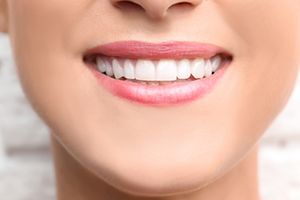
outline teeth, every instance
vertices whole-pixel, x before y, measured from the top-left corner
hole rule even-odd
[[[180,79],[188,79],[190,77],[191,73],[191,68],[190,70],[191,63],[188,59],[184,59],[184,60],[179,61],[177,67],[177,77]]]
[[[141,82],[149,84],[147,81],[152,81],[153,85],[157,85],[159,81],[180,81],[176,79],[182,80],[189,79],[191,75],[195,78],[198,79],[211,76],[215,72],[217,71],[220,66],[222,62],[221,56],[215,56],[215,57],[205,60],[201,58],[193,59],[194,60],[185,59],[179,60],[163,59],[156,61],[149,60],[145,59],[134,60],[128,59],[121,59],[113,58],[109,59],[105,57],[97,57],[97,67],[100,72],[105,73],[109,76],[114,76],[114,78],[119,79],[123,77],[133,80],[135,79]]]
[[[135,78],[138,80],[153,81],[155,81],[155,66],[153,62],[149,60],[138,60],[136,64],[135,74]]]
[[[113,76],[113,70],[112,66],[108,60],[104,60],[104,61],[106,68],[106,74],[109,76]]]
[[[205,66],[205,77],[208,77],[212,75],[212,64],[210,60],[207,60]]]
[[[220,65],[222,60],[220,56],[217,56],[213,58],[211,62],[212,64],[212,71],[215,72],[218,68]]]
[[[177,79],[177,68],[176,61],[174,60],[160,60],[157,66],[156,71],[156,81],[173,81]]]
[[[97,59],[97,66],[100,72],[104,73],[106,70],[106,66],[104,60],[99,57]]]
[[[118,79],[124,76],[123,67],[122,67],[117,59],[113,59],[112,63],[113,67],[113,73],[116,79]]]
[[[192,74],[194,77],[195,78],[203,78],[203,77],[205,73],[205,64],[206,64],[204,60],[202,59],[197,59],[193,61],[191,69],[192,73]]]
[[[130,79],[135,79],[134,69],[134,65],[133,64],[130,60],[126,59],[124,63],[124,72],[125,78]]]

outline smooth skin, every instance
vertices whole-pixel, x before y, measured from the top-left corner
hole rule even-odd
[[[259,200],[257,161],[260,138],[286,104],[293,90],[299,69],[300,42],[300,0],[127,0],[53,0],[49,1],[33,0],[0,0],[0,30],[9,34],[19,75],[24,91],[33,107],[51,130],[52,146],[56,173],[57,193],[57,200],[89,200],[108,199],[119,200],[148,199],[173,200]],[[112,95],[101,86],[83,61],[83,54],[89,47],[119,40],[140,40],[149,42],[180,41],[192,41],[216,44],[230,51],[234,57],[233,61],[225,75],[214,90],[204,98],[185,105],[163,108],[151,107],[126,101]]]

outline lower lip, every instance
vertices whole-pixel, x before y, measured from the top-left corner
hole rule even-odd
[[[115,79],[103,74],[95,69],[94,67],[90,67],[90,68],[103,88],[104,88],[112,94],[121,98],[129,101],[151,106],[171,106],[183,104],[194,101],[203,97],[214,89],[216,85],[223,76],[227,69],[230,64],[229,60],[228,62],[223,63],[223,64],[214,74],[209,77],[201,79],[191,81],[181,82],[176,82],[164,85],[146,85],[139,83],[134,82]]]

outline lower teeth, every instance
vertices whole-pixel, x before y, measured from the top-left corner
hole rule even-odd
[[[155,85],[153,86],[162,85],[166,85],[174,83],[183,82],[189,81],[198,80],[191,76],[189,79],[178,79],[175,81],[145,81],[133,79],[127,79],[123,77],[117,80],[119,80],[128,81],[138,83],[145,85]],[[116,79],[114,76],[110,77]],[[212,76],[214,73],[215,72],[212,72]],[[105,73],[104,73],[105,75],[107,74]]]
[[[142,84],[147,85],[166,85],[175,83],[180,82],[193,81],[190,79],[184,80],[168,81],[148,81],[132,80],[127,80],[127,79],[124,81],[129,81]]]

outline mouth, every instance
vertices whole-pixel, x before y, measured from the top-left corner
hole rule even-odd
[[[84,61],[99,81],[101,86],[114,95],[126,100],[133,102],[156,106],[168,106],[186,103],[200,98],[211,92],[234,58],[229,52],[220,47],[214,45],[191,42],[179,42],[149,43],[134,41],[121,41],[102,45],[93,48],[86,51],[83,58]]]

